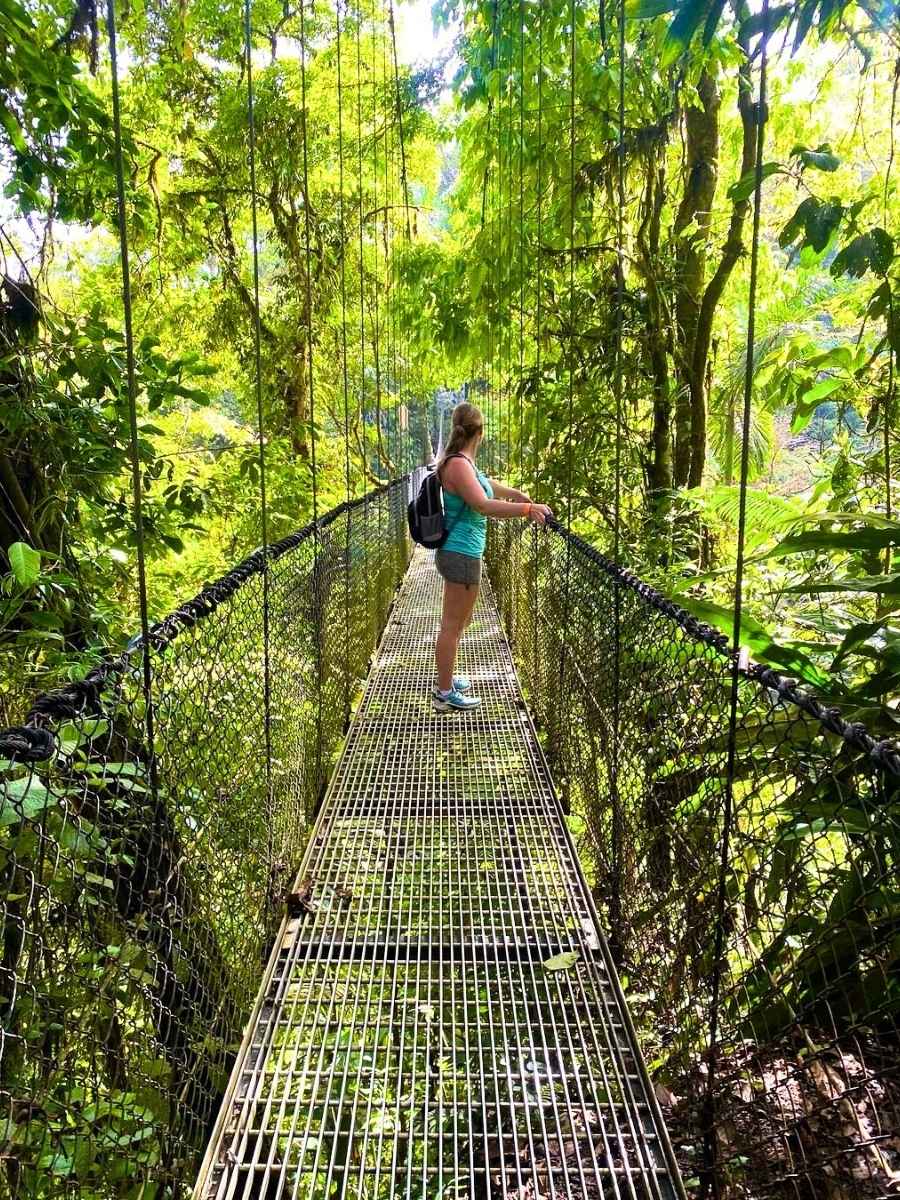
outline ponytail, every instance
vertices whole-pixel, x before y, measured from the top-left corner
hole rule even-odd
[[[455,406],[452,413],[452,421],[450,437],[438,464],[438,470],[442,467],[449,456],[460,452],[474,437],[483,432],[483,417],[479,408],[467,402],[463,402]]]

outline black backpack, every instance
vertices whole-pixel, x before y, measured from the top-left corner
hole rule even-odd
[[[445,527],[445,519],[441,481],[437,468],[428,471],[421,484],[415,499],[409,502],[407,512],[409,531],[413,541],[429,549],[438,549],[445,543],[452,530]],[[448,455],[444,462],[453,457],[466,457],[459,454]]]

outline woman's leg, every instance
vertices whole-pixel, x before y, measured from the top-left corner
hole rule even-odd
[[[436,641],[435,652],[439,690],[448,691],[452,688],[452,681],[459,639],[472,614],[479,590],[476,585],[466,585],[445,581],[444,585],[441,627]]]

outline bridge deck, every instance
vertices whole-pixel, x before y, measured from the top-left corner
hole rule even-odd
[[[681,1195],[660,1120],[559,806],[531,726],[489,589],[485,587],[465,642],[460,668],[470,675],[484,704],[475,714],[438,716],[431,711],[432,649],[441,596],[428,554],[417,552],[402,587],[300,871],[301,891],[310,890],[309,911],[287,919],[266,972],[255,1012],[197,1189],[196,1197],[456,1198],[671,1197]],[[578,964],[553,970],[545,962],[570,952]]]

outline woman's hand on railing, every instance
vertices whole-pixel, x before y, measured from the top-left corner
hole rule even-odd
[[[553,516],[552,511],[547,505],[542,504],[530,503],[527,518],[541,525],[545,524],[547,519]]]

